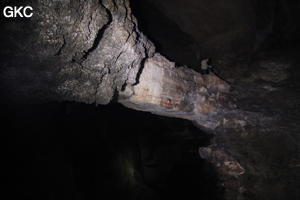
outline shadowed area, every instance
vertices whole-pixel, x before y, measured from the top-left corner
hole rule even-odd
[[[1,112],[5,118],[1,125],[3,131],[2,135],[5,140],[4,151],[4,178],[6,199],[104,199],[121,198],[125,196],[131,199],[183,199],[188,194],[189,199],[194,199],[198,196],[220,198],[222,193],[217,186],[217,176],[210,164],[199,158],[198,147],[208,145],[211,137],[203,133],[188,121],[174,118],[159,117],[145,112],[140,112],[128,109],[116,104],[101,106],[88,105],[70,102],[63,102],[38,105],[17,105],[1,107]]]

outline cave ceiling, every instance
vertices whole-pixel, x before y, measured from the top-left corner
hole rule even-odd
[[[131,4],[133,13],[138,19],[140,29],[148,35],[162,53],[170,59],[175,60],[180,64],[186,64],[196,68],[199,62],[205,57],[209,57],[217,59],[221,57],[225,57],[229,55],[240,56],[253,53],[263,49],[283,47],[287,44],[300,42],[298,34],[299,30],[300,17],[298,12],[299,4],[297,1],[287,1],[283,0],[263,2],[259,1],[237,1],[239,0],[227,1],[220,0],[214,1],[187,1],[157,0],[151,1],[147,0],[143,1],[131,0]]]

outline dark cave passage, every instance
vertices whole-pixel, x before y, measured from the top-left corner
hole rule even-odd
[[[236,1],[229,2],[219,1],[194,1],[190,2],[166,0],[161,1],[155,0],[154,1],[148,0],[143,1],[135,0],[129,0],[133,15],[137,18],[138,24],[138,28],[155,44],[157,51],[179,66],[185,65],[199,72],[201,60],[211,57],[210,64],[215,68],[215,73],[225,78],[230,76],[236,78],[233,69],[240,77],[239,71],[242,66],[237,66],[245,63],[254,62],[252,56],[260,52],[279,51],[283,53],[292,49],[299,49],[299,23],[300,19],[299,14],[299,3],[295,0],[290,1],[282,0],[266,2],[254,1],[247,1],[243,3]]]
[[[156,116],[149,113],[131,110],[119,105],[98,106],[82,104],[71,102],[62,102],[37,105],[16,105],[1,107],[1,112],[5,117],[5,121],[2,121],[2,130],[5,130],[3,135],[6,142],[4,146],[5,188],[7,196],[3,199],[114,199],[124,197],[128,199],[181,199],[185,198],[192,199],[206,198],[211,199],[221,199],[222,193],[217,185],[218,179],[211,165],[199,157],[198,150],[199,146],[207,146],[210,142],[211,137],[203,133],[187,120]]]
[[[172,61],[177,63],[177,65],[184,65],[197,66],[199,61],[195,52],[194,47],[196,41],[189,35],[180,29],[180,27],[173,21],[169,18],[160,10],[157,7],[153,2],[149,1],[130,0],[130,4],[132,11],[133,15],[137,18],[138,22],[138,29],[142,32],[155,44],[156,50],[158,52],[165,56]]]

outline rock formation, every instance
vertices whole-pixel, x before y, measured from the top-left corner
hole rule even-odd
[[[244,97],[238,87],[243,85],[247,85],[246,81],[237,84],[235,90],[226,82],[212,73],[208,75],[202,75],[195,71],[186,67],[179,67],[155,51],[155,47],[139,29],[137,21],[131,12],[128,0],[78,1],[49,1],[37,1],[33,6],[33,17],[29,19],[1,19],[3,26],[1,41],[1,76],[1,103],[31,103],[51,101],[72,101],[99,104],[105,105],[114,100],[130,108],[151,112],[154,114],[187,119],[193,121],[196,126],[208,133],[212,133],[216,135],[209,147],[199,149],[200,156],[215,165],[226,190],[226,198],[244,198],[244,194],[260,194],[257,188],[263,186],[265,182],[252,187],[243,178],[255,179],[260,176],[260,167],[265,167],[267,163],[257,164],[258,158],[254,156],[249,156],[257,143],[253,141],[256,135],[263,134],[270,135],[273,130],[278,127],[270,127],[280,118],[267,111],[263,112],[251,109],[239,101]],[[278,83],[285,80],[285,76],[277,77],[282,71],[271,71],[275,68],[271,64],[260,62],[264,69],[258,74],[252,74],[252,78]],[[276,89],[266,83],[264,89],[268,91],[267,96]],[[237,29],[233,26],[233,35],[244,31],[248,28]],[[15,1],[19,5],[29,3],[32,1]],[[2,1],[1,5],[12,5],[11,1]],[[247,149],[247,141],[253,145]],[[239,144],[245,145],[240,148]],[[266,179],[270,178],[269,174]]]
[[[154,46],[142,33],[137,30],[137,22],[131,13],[128,1],[103,1],[99,3],[95,1],[90,2],[78,1],[74,2],[60,1],[41,1],[34,5],[34,16],[29,19],[3,20],[4,27],[2,41],[3,46],[1,64],[2,68],[1,80],[6,87],[1,88],[5,93],[6,101],[20,101],[25,102],[45,100],[72,100],[89,103],[106,104],[112,100],[115,92],[121,89],[124,84],[132,85],[136,83],[136,77],[144,59],[154,54]],[[17,56],[11,57],[11,52],[19,52]],[[9,5],[5,0],[4,5]]]
[[[155,54],[153,58],[148,58],[145,63],[137,84],[135,85],[126,87],[125,90],[119,93],[119,102],[128,107],[151,112],[155,114],[168,116],[171,117],[178,117],[191,120],[198,120],[201,125],[209,129],[213,129],[216,124],[212,116],[215,112],[220,113],[220,110],[228,108],[234,104],[228,100],[224,94],[229,92],[230,86],[212,73],[204,76],[197,72],[186,67],[175,67],[175,63],[169,61],[159,54]]]
[[[4,101],[28,102],[33,101],[58,100],[69,100],[81,102],[100,104],[107,104],[114,98],[118,99],[123,104],[132,108],[144,110],[163,115],[195,120],[208,130],[212,130],[219,124],[222,118],[220,110],[224,113],[226,109],[234,109],[233,103],[226,99],[225,93],[229,91],[229,85],[214,75],[202,76],[193,70],[184,67],[179,68],[159,54],[154,54],[155,50],[154,46],[137,28],[137,22],[131,13],[128,1],[103,1],[102,3],[74,2],[44,1],[36,5],[33,19],[24,19],[14,22],[8,20],[4,22],[6,26],[4,32],[12,39],[3,41],[5,49],[1,60],[3,68],[1,80],[4,84],[1,89],[5,92]],[[12,50],[19,52],[12,60],[11,56]],[[23,33],[23,29],[27,30],[21,41],[19,35]]]

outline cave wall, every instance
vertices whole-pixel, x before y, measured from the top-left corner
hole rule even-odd
[[[129,1],[118,1],[89,2],[81,1],[75,2],[45,1],[37,3],[33,7],[35,13],[32,18],[26,19],[19,18],[4,20],[4,27],[3,34],[6,34],[8,39],[2,38],[4,45],[1,63],[3,67],[1,75],[1,89],[4,94],[1,102],[33,102],[57,100],[66,100],[89,103],[106,104],[113,100],[123,100],[131,102],[136,101],[132,97],[137,96],[142,105],[142,107],[133,106],[132,108],[150,111],[159,114],[174,113],[166,116],[180,117],[194,120],[201,115],[210,120],[203,120],[201,125],[213,130],[215,126],[222,119],[217,115],[228,100],[221,94],[228,93],[230,88],[228,84],[213,74],[206,77],[189,68],[178,68],[160,54],[155,54],[155,47],[138,28],[138,24],[130,9]],[[162,93],[156,93],[148,89],[155,88],[154,84],[161,88]],[[145,109],[147,103],[152,103],[160,108]],[[128,88],[133,88],[129,95],[121,95]],[[156,98],[159,103],[148,102],[147,98]],[[22,37],[24,28],[28,26],[26,34]],[[160,109],[166,109],[166,112],[156,112]],[[155,81],[159,78],[164,81],[159,82]],[[149,94],[143,94],[147,89]],[[182,86],[178,83],[186,83]],[[148,97],[140,99],[144,96]]]
[[[199,64],[201,60],[207,57],[213,58],[213,65],[219,66],[218,71],[227,70],[227,66],[232,65],[234,60],[241,56],[265,49],[279,47],[281,48],[290,44],[299,43],[299,27],[300,21],[298,1],[279,0],[269,1],[228,1],[218,0],[213,2],[204,0],[196,1],[177,1],[165,0],[145,1],[141,2],[132,0],[133,12],[140,21],[145,21],[147,24],[140,27],[158,46],[161,45],[160,52],[168,58],[177,62],[183,65],[187,65],[195,69],[199,68]],[[137,8],[141,8],[141,13]]]
[[[146,38],[142,32],[149,33],[150,39],[154,39],[155,43],[166,57],[172,61],[176,61],[178,65],[186,65],[198,71],[201,59],[211,57],[215,72],[225,78],[241,76],[239,70],[244,71],[249,69],[241,66],[231,67],[245,58],[237,59],[252,51],[288,43],[296,44],[298,40],[299,20],[299,3],[295,1],[287,1],[283,0],[263,2],[216,1],[212,3],[207,1],[131,1],[133,12],[133,16],[128,1],[104,1],[99,4],[95,2],[90,3],[78,2],[55,1],[52,5],[49,1],[35,3],[28,1],[13,3],[9,1],[1,1],[1,9],[6,5],[20,5],[26,3],[33,6],[35,14],[31,19],[18,18],[10,19],[1,18],[2,25],[1,38],[1,64],[2,68],[1,79],[1,92],[6,95],[2,98],[3,102],[59,99],[64,100],[75,100],[89,103],[106,104],[116,96],[117,91],[121,91],[126,85],[134,85],[146,59],[152,56],[155,51],[154,45]],[[134,15],[141,19],[141,23],[137,23]]]
[[[87,103],[106,104],[112,100],[116,91],[121,89],[125,84],[134,84],[143,60],[154,53],[155,47],[144,35],[137,30],[137,22],[131,13],[128,1],[93,1],[89,2],[81,1],[6,1],[1,1],[1,9],[8,5],[15,6],[32,5],[34,15],[30,18],[1,18],[2,26],[1,35],[1,91],[4,95],[1,102],[34,102],[54,100],[74,100]]]
[[[175,21],[184,32],[192,36],[199,45],[203,46],[203,50],[210,54],[214,54],[214,51],[223,52],[233,49],[233,43],[243,40],[245,42],[249,36],[249,32],[253,27],[253,12],[250,1],[243,1],[243,2],[236,0],[228,2],[222,1],[171,1],[166,0],[164,1],[154,1],[162,11],[174,21]]]
[[[299,24],[300,20],[300,13],[299,15],[300,4],[298,1],[278,0],[276,1],[269,1],[265,2],[259,1],[255,2],[256,12],[256,33],[255,35],[256,39],[255,50],[260,49],[258,48],[264,49],[269,48],[284,47],[289,45],[293,45],[293,43],[299,44],[299,34],[300,28]]]
[[[24,117],[20,122],[14,118],[19,114],[30,115],[30,109],[33,113],[36,106],[28,107],[23,114],[21,110],[25,107],[14,105],[20,103],[25,103],[37,104],[52,101],[74,101],[92,104],[107,104],[115,98],[119,99],[119,92],[128,87],[132,87],[146,82],[141,77],[146,62],[150,64],[156,48],[137,27],[137,21],[131,13],[128,1],[116,0],[118,1],[75,1],[1,1],[1,7],[27,4],[32,6],[34,11],[33,17],[29,19],[20,18],[6,19],[0,18],[3,25],[1,41],[1,86],[1,104],[12,104],[12,107],[0,107],[1,111],[5,110],[9,129],[6,140],[12,144],[17,133],[30,132],[46,134],[53,131],[58,135],[60,133],[75,133],[84,134],[93,132],[93,126],[86,128],[80,126],[85,123],[72,119],[70,124],[78,122],[78,126],[67,125],[65,113],[61,113],[58,117],[63,119],[56,125],[51,123],[51,115],[47,112],[51,105],[40,106],[40,112],[45,111],[46,118],[45,122],[37,117],[32,119]],[[111,148],[109,143],[99,143],[102,154],[98,154],[100,161],[107,160],[111,166],[101,168],[100,164],[96,166],[95,174],[101,176],[101,170],[107,170],[105,175],[109,183],[104,187],[99,183],[89,186],[102,189],[105,196],[134,195],[148,191],[150,195],[154,195],[153,199],[160,199],[148,186],[143,184],[140,168],[134,164],[142,157],[136,151],[138,144],[130,141],[129,148],[122,142],[117,142],[116,147]],[[173,95],[175,94],[179,84],[173,86],[172,77],[181,74],[176,81],[180,82],[180,76],[184,77],[184,72],[189,74],[187,82],[194,82],[194,74],[203,85],[201,75],[187,68],[183,71],[166,70],[165,74],[170,72],[170,87],[174,88]],[[122,122],[122,118],[115,123],[106,125],[102,122],[103,129],[110,129],[107,134],[105,130],[99,131],[97,137],[108,137],[112,137],[116,130],[110,127]],[[27,174],[16,166],[17,175],[12,177],[6,176],[9,181],[7,188],[14,187],[14,180],[23,175],[22,181],[28,178]],[[211,86],[217,95],[218,89],[218,83],[224,84],[224,90],[228,90],[229,86],[218,78],[212,75],[213,82]],[[70,162],[66,162],[66,179],[70,178],[70,182],[74,180]],[[29,187],[36,188],[36,181],[44,182],[49,176],[45,174],[45,178],[33,177]],[[167,62],[154,62],[158,67],[162,68],[170,62],[158,53],[156,58]],[[87,154],[75,150],[75,157],[81,157],[77,160],[92,162],[86,158]],[[34,164],[38,161],[47,162],[43,159],[35,158],[42,155],[33,153],[28,165]],[[25,135],[26,141],[19,146],[34,151],[39,148],[35,146],[29,148],[30,144]],[[173,154],[176,159],[171,162],[177,162],[181,156],[178,147],[174,145],[177,155]],[[39,189],[34,195],[34,191],[30,190],[28,196],[42,196]],[[110,118],[104,112],[98,114],[104,116],[105,120],[114,121],[116,117]],[[51,191],[61,187],[61,186],[51,188],[50,195],[65,196],[60,191],[55,195]],[[21,195],[28,187],[22,185],[16,196]],[[200,159],[195,145],[192,158]],[[130,130],[126,130],[123,139],[129,140]],[[74,191],[74,186],[71,182],[67,191]],[[196,86],[191,87],[187,84],[185,90],[194,90]],[[12,152],[12,157],[18,154],[18,149]],[[175,182],[175,186],[180,189],[180,182]],[[63,155],[57,160],[67,158],[67,155]],[[18,113],[11,117],[10,111]],[[45,151],[51,150],[53,142],[49,141],[51,147]],[[47,167],[42,166],[40,172],[44,175],[42,171]],[[25,155],[21,154],[21,159],[27,159]],[[183,102],[187,108],[188,99]],[[76,145],[71,144],[71,148],[76,149]],[[18,160],[11,165],[19,165]],[[84,177],[78,179],[83,181],[87,181]],[[75,192],[74,196],[78,198],[79,194]],[[50,125],[46,123],[49,116]],[[156,155],[162,159],[166,156]],[[182,145],[183,137],[178,144]],[[43,130],[50,126],[51,130]],[[165,93],[166,97],[173,94]],[[166,109],[173,110],[168,105]],[[13,124],[18,124],[14,130]],[[169,163],[163,163],[170,168]],[[204,84],[203,91],[207,92]],[[133,123],[140,123],[133,119]],[[47,141],[41,140],[44,145]],[[87,120],[88,124],[94,122]],[[201,183],[200,179],[194,181]],[[151,175],[147,174],[147,178],[151,177]],[[167,170],[161,169],[168,172],[173,170]],[[44,190],[43,186],[38,188]],[[33,145],[38,145],[32,141]],[[60,143],[58,148],[62,148]],[[203,159],[200,164],[204,163]],[[199,191],[195,192],[199,195]]]

